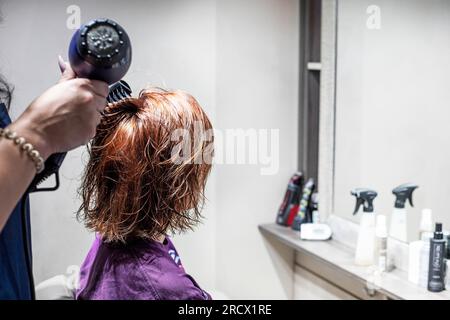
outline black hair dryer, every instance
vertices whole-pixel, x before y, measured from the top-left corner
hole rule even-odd
[[[117,23],[110,19],[95,19],[80,27],[74,34],[70,43],[68,55],[70,64],[72,68],[78,77],[104,81],[110,85],[110,90],[107,101],[112,102],[130,96],[131,90],[127,83],[121,80],[128,70],[131,64],[132,56],[132,52],[130,40],[125,30]],[[36,175],[28,190],[29,192],[48,191],[56,190],[59,186],[59,178],[58,171],[65,157],[66,153],[57,153],[50,156],[45,163],[45,169],[41,173]],[[55,186],[47,188],[38,188],[37,186],[53,174],[55,174]]]

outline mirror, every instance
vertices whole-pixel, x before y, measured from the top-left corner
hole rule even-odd
[[[372,1],[343,0],[338,2],[337,31],[335,153],[334,214],[357,222],[359,218],[352,215],[355,205],[355,198],[349,194],[354,187],[366,187],[376,190],[379,196],[374,200],[375,212],[391,216],[395,200],[392,190],[400,184],[410,182],[420,186],[414,193],[414,208],[407,205],[408,219],[408,241],[417,240],[421,212],[422,208],[432,208],[433,220],[443,222],[445,229],[450,229],[450,218],[447,200],[450,194],[450,107],[450,90],[448,80],[450,72],[450,2],[413,0],[403,1],[378,1],[374,6]]]

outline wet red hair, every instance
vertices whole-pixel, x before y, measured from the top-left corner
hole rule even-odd
[[[84,221],[88,228],[100,234],[104,240],[125,242],[133,238],[156,238],[169,232],[180,232],[193,227],[201,217],[200,211],[204,201],[204,188],[211,166],[211,161],[192,161],[206,152],[212,153],[211,142],[204,141],[199,144],[189,140],[192,156],[186,157],[180,162],[172,152],[180,142],[173,139],[173,133],[178,129],[184,130],[193,138],[195,125],[202,124],[204,131],[212,129],[211,122],[198,103],[191,95],[181,91],[167,91],[160,89],[148,89],[142,91],[138,98],[129,98],[107,106],[104,115],[89,149],[90,158],[84,174],[80,191],[82,198],[82,204],[78,212],[78,218]]]

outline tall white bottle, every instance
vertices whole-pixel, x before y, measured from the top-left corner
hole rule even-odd
[[[411,206],[413,206],[413,202],[412,197],[413,191],[419,186],[409,183],[408,184],[404,184],[397,187],[392,191],[396,198],[393,211],[391,216],[390,229],[389,235],[393,238],[400,241],[407,243],[408,242],[407,225],[407,211],[405,207],[406,200],[409,200]]]
[[[351,194],[356,197],[356,205],[353,215],[357,214],[361,217],[355,254],[355,264],[361,266],[370,266],[375,264],[376,241],[375,230],[375,214],[373,206],[373,200],[377,196],[377,192],[369,189],[363,189],[361,188],[352,190]]]

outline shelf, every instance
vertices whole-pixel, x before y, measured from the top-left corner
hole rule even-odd
[[[391,272],[385,272],[374,278],[369,272],[369,268],[353,265],[354,253],[352,249],[334,240],[322,241],[304,241],[299,238],[299,233],[289,228],[273,224],[264,224],[259,226],[261,233],[267,236],[271,236],[295,250],[306,254],[333,268],[338,273],[344,273],[358,279],[363,282],[372,284],[376,291],[381,293],[392,299],[417,300],[450,300],[450,291],[445,291],[437,293],[433,293],[408,281],[406,272],[396,269]]]

